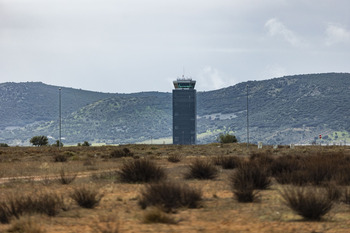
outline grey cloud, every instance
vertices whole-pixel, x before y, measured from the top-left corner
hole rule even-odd
[[[332,1],[328,0],[293,1],[281,0],[220,0],[216,1],[202,0],[187,1],[183,0],[38,0],[14,0],[8,1],[0,0],[0,82],[11,81],[41,81],[51,84],[101,91],[116,92],[129,92],[153,90],[164,91],[171,91],[172,85],[169,81],[181,75],[183,65],[188,70],[187,74],[198,81],[198,90],[209,90],[253,79],[265,79],[275,75],[333,71],[350,72],[346,60],[350,59],[349,55],[344,48],[348,48],[349,14],[350,2],[343,0]],[[325,41],[330,45],[325,47]]]

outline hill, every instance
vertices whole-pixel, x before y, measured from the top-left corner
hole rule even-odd
[[[3,129],[7,127],[22,127],[37,122],[50,121],[58,118],[58,112],[59,110],[58,105],[59,91],[57,86],[47,85],[40,82],[26,82],[24,83],[4,83],[0,84],[0,129]],[[113,94],[94,92],[62,87],[62,114],[65,115],[70,113],[90,103],[112,96]]]
[[[240,141],[246,141],[247,105],[247,84],[249,97],[249,122],[250,142],[256,142],[261,141],[266,144],[312,143],[322,133],[324,142],[343,141],[349,138],[350,126],[349,116],[350,96],[350,74],[344,73],[298,75],[259,81],[251,81],[238,84],[230,87],[208,92],[198,92],[197,99],[197,108],[198,118],[197,127],[199,143],[213,142],[218,134],[224,132],[231,132],[237,135]],[[62,125],[62,134],[67,144],[75,144],[86,140],[97,143],[133,143],[157,139],[168,142],[172,134],[171,93],[149,92],[126,94],[111,94],[91,92],[67,88],[63,88],[62,93],[62,109],[64,109]],[[7,120],[1,121],[0,141],[12,144],[26,144],[33,135],[49,135],[57,139],[58,129],[57,119],[58,113],[58,88],[40,83],[0,84],[0,89],[6,86],[11,86],[6,95],[1,91],[1,105],[0,116]],[[3,109],[4,98],[9,102]],[[33,86],[24,88],[27,84]],[[10,115],[5,115],[8,110]]]

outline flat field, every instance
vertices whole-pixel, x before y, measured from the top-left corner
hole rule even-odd
[[[315,146],[275,149],[268,147],[258,150],[255,145],[251,145],[248,150],[245,144],[210,144],[206,145],[181,146],[173,145],[132,145],[89,147],[64,147],[60,150],[54,147],[16,147],[0,148],[0,201],[5,203],[15,197],[28,195],[33,197],[42,193],[53,193],[63,197],[65,207],[53,216],[35,213],[21,215],[17,218],[12,216],[9,223],[0,223],[0,232],[22,232],[20,226],[27,225],[28,232],[132,232],[350,232],[350,206],[342,201],[335,201],[330,211],[318,221],[312,221],[306,220],[291,210],[284,202],[281,192],[287,188],[296,187],[292,184],[282,184],[276,180],[276,176],[271,176],[271,185],[266,189],[257,191],[257,196],[253,202],[238,202],[233,193],[230,178],[237,168],[233,169],[225,169],[217,163],[218,175],[213,179],[185,179],[184,175],[189,171],[189,166],[193,161],[200,160],[214,162],[223,157],[236,156],[242,161],[263,158],[275,159],[283,156],[290,157],[303,157],[322,154],[331,156],[340,154],[346,159],[350,157],[350,147],[323,147]],[[202,194],[202,200],[197,208],[181,207],[164,214],[174,223],[145,223],[145,217],[156,207],[141,208],[139,202],[141,195],[147,184],[121,182],[117,173],[127,161],[149,159],[165,170],[168,179],[200,190]],[[80,207],[71,197],[74,190],[83,186],[99,192],[103,196],[97,207],[89,209]],[[127,147],[134,156],[113,158],[113,152]],[[76,177],[71,184],[63,184],[58,180],[63,177]],[[342,190],[348,190],[348,184],[336,184]],[[168,157],[180,158],[179,162],[169,162]],[[314,187],[304,182],[302,186],[307,188]]]

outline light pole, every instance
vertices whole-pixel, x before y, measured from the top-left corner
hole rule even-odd
[[[59,143],[58,147],[59,145],[59,151],[61,148],[61,88],[59,88]]]
[[[247,97],[246,95],[247,100],[246,98],[247,115],[247,147],[249,150],[249,100],[248,98],[249,94],[248,89],[249,85],[247,83],[246,87],[246,91]]]

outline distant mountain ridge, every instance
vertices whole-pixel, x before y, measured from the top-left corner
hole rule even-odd
[[[197,92],[197,108],[198,120],[197,124],[198,142],[203,143],[213,142],[219,133],[228,132],[234,133],[242,141],[246,141],[246,124],[247,84],[249,97],[249,120],[250,142],[256,142],[261,141],[266,144],[310,143],[316,139],[320,133],[326,137],[323,142],[329,142],[348,139],[350,130],[350,73],[326,73],[289,76],[260,81],[249,81],[225,88],[206,92]],[[158,143],[163,141],[169,144],[172,134],[172,106],[171,93],[151,92],[146,92],[127,94],[100,93],[69,88],[62,88],[62,135],[65,139],[64,144],[75,144],[86,140],[90,142],[112,144],[146,142],[159,139]],[[41,83],[2,83],[0,87],[0,141],[12,144],[28,144],[29,138],[35,135],[49,135],[57,139],[58,125],[58,87],[48,85]]]

